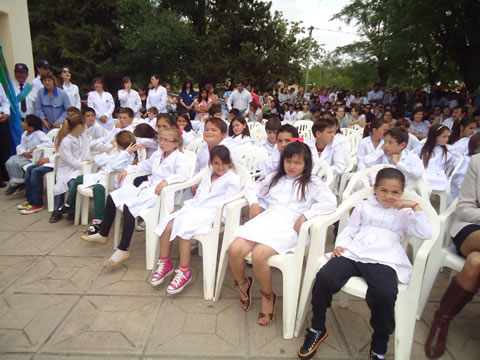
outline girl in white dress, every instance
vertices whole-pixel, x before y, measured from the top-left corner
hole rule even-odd
[[[431,126],[428,133],[426,142],[418,147],[414,152],[422,159],[425,169],[425,174],[433,190],[438,191],[445,191],[448,183],[448,179],[445,173],[448,163],[453,163],[454,166],[462,160],[463,155],[458,154],[453,150],[452,146],[447,144],[450,133],[450,130],[446,126],[439,124]]]
[[[254,143],[253,139],[250,136],[250,132],[247,124],[245,119],[241,116],[237,116],[229,125],[228,134],[227,138],[225,140],[225,144],[229,149],[234,158],[234,150],[237,146],[246,144],[253,145]]]
[[[454,145],[453,146],[454,151],[461,155],[465,155],[468,151],[468,143],[470,138],[475,132],[477,128],[477,122],[472,118],[467,117],[455,122],[452,128],[452,132],[448,141],[448,144]]]
[[[394,168],[387,168],[379,171],[375,179],[374,194],[359,203],[353,211],[347,225],[337,237],[332,257],[320,270],[317,274],[312,296],[313,317],[311,327],[307,329],[304,344],[298,349],[298,354],[301,359],[310,359],[316,351],[318,346],[329,335],[325,325],[327,308],[331,306],[332,296],[339,291],[352,276],[359,276],[364,278],[368,285],[366,300],[371,312],[370,323],[374,330],[371,343],[369,359],[383,359],[387,351],[389,336],[395,330],[394,309],[398,291],[396,282],[408,283],[413,268],[404,249],[403,244],[406,236],[414,236],[420,239],[429,239],[432,233],[432,227],[425,214],[416,202],[401,199],[405,184],[405,177],[402,172]]]
[[[108,130],[112,130],[114,126],[112,115],[115,108],[115,104],[112,95],[108,92],[104,91],[104,80],[100,77],[96,77],[92,80],[92,84],[96,91],[89,92],[88,97],[88,107],[92,108],[95,110],[97,121],[101,126]]]
[[[180,292],[191,282],[190,259],[190,239],[197,234],[206,234],[211,230],[216,212],[216,207],[218,203],[233,197],[240,192],[240,177],[232,170],[233,166],[228,148],[222,145],[218,145],[213,148],[210,154],[210,160],[211,170],[203,177],[193,198],[184,202],[184,206],[179,210],[162,219],[154,232],[160,237],[160,256],[157,269],[152,276],[151,285],[156,286],[162,283],[164,279],[175,270],[170,259],[171,242],[178,237],[180,258],[178,269],[175,276],[167,288],[168,294],[175,294]]]
[[[197,135],[196,134],[193,130],[191,122],[188,116],[184,113],[179,113],[176,118],[175,121],[177,125],[181,131],[181,133],[183,140],[184,148],[188,148],[187,147],[191,142],[191,141],[195,139]]]
[[[57,222],[61,219],[63,210],[61,208],[65,199],[65,194],[73,185],[74,181],[81,173],[82,163],[90,158],[90,148],[89,150],[90,141],[85,133],[85,125],[83,116],[80,114],[74,114],[64,121],[56,139],[56,150],[60,159],[58,167],[56,170],[56,179],[54,187],[54,210],[49,220],[50,224]]]
[[[272,277],[271,270],[267,262],[271,256],[295,251],[299,231],[303,223],[314,216],[333,212],[336,207],[336,199],[327,186],[317,177],[311,175],[312,167],[312,154],[308,146],[299,141],[295,141],[287,146],[283,152],[277,171],[269,174],[264,179],[251,184],[246,190],[245,196],[250,206],[249,221],[238,229],[235,239],[229,247],[229,259],[242,309],[246,311],[250,309],[251,301],[250,290],[253,282],[252,278],[245,278],[245,264],[244,257],[252,251],[253,270],[260,285],[262,297],[261,311],[258,317],[258,325],[265,326],[270,325],[273,319],[276,300],[276,296],[272,291]]]
[[[153,208],[163,188],[170,184],[186,181],[191,173],[190,166],[183,151],[182,139],[177,129],[173,128],[163,129],[159,134],[160,149],[153,154],[150,159],[143,161],[137,165],[132,165],[120,173],[118,181],[121,185],[127,174],[142,172],[152,173],[147,180],[142,182],[138,187],[132,184],[125,184],[108,195],[105,208],[104,218],[98,233],[93,235],[82,238],[87,241],[104,244],[108,242],[108,235],[114,220],[117,207],[123,206],[123,231],[119,245],[113,254],[103,265],[107,268],[112,268],[126,261],[130,256],[129,248],[135,225],[135,219],[143,209]]]
[[[386,132],[390,129],[390,125],[385,120],[381,119],[376,119],[364,127],[363,138],[360,142],[357,151],[357,169],[361,170],[366,167],[363,160],[366,154],[367,155],[373,152],[378,149],[381,149],[384,143],[384,136]]]

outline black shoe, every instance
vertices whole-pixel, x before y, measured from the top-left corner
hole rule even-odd
[[[54,210],[51,215],[50,219],[49,220],[50,223],[55,223],[61,220],[62,216],[62,215],[59,210]]]
[[[18,185],[9,185],[6,191],[5,190],[5,195],[8,196],[9,196],[15,193],[18,187]]]
[[[0,188],[3,188],[7,186],[5,183],[6,182],[0,181]]]
[[[70,215],[75,213],[75,209],[76,208],[63,205],[58,211],[63,215],[66,214]]]
[[[310,328],[306,329],[305,339],[303,345],[299,349],[297,354],[300,359],[311,359],[315,354],[318,347],[328,336],[328,330],[322,331],[315,331]]]
[[[93,235],[98,233],[100,229],[100,224],[95,224],[91,223],[88,228],[85,232],[86,235]]]
[[[18,185],[16,189],[15,194],[16,195],[24,193],[26,188],[25,189],[25,184],[21,184],[19,185]]]

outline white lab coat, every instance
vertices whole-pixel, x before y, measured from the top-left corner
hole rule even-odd
[[[471,160],[471,156],[467,155],[465,155],[463,159],[462,163],[455,174],[452,175],[452,178],[450,190],[450,196],[449,203],[450,203],[459,196],[461,186],[462,186],[463,182],[469,166]]]
[[[135,153],[128,153],[123,150],[110,155],[103,153],[98,155],[94,157],[95,164],[102,168],[99,172],[91,174],[85,174],[83,177],[83,185],[87,187],[92,186],[96,184],[100,184],[106,188],[106,175],[109,170],[114,170],[112,171],[119,172],[124,170],[133,163],[135,157]],[[113,186],[110,191],[119,187],[118,180],[119,173],[114,176],[113,182]]]
[[[432,234],[432,226],[428,219],[423,211],[414,211],[410,209],[397,210],[393,208],[384,208],[378,201],[375,196],[371,195],[366,200],[360,201],[353,211],[347,225],[336,238],[335,247],[343,247],[345,250],[342,256],[361,263],[379,263],[390,267],[395,270],[399,281],[403,283],[408,283],[412,269],[411,265],[404,248],[406,236],[414,236],[420,239],[429,239]]]
[[[118,133],[122,131],[129,131],[133,133],[135,128],[134,124],[129,124],[123,128],[119,128],[115,127],[109,133],[103,137],[96,140],[90,144],[90,149],[93,151],[103,152],[107,152],[111,151],[114,147],[111,143],[115,138]]]
[[[164,180],[169,184],[182,182],[187,180],[191,174],[191,170],[185,154],[177,150],[173,151],[168,157],[163,158],[163,152],[159,149],[149,159],[142,162],[137,165],[131,165],[126,169],[127,173],[146,172],[151,173],[146,181],[140,184],[138,188],[131,184],[125,184],[121,187],[110,194],[116,206],[120,206],[127,205],[132,215],[138,217],[142,209],[152,208],[156,204],[158,196],[155,193],[156,186]]]
[[[422,160],[414,153],[404,149],[399,160],[395,166],[400,170],[407,176],[414,179],[418,179],[422,177],[425,171]],[[377,150],[369,154],[364,157],[364,162],[367,168],[377,164],[387,164],[394,165],[393,161],[391,160],[391,156],[386,155],[382,149],[377,149]]]
[[[417,137],[410,133],[409,134],[408,143],[406,149],[409,151],[416,149],[418,145],[419,146],[421,144]]]
[[[334,137],[333,144],[334,146],[337,145],[341,146],[345,153],[350,154],[352,149],[351,150],[351,145],[350,140],[346,136],[341,133],[336,133]]]
[[[18,155],[20,155],[33,149],[34,147],[38,149],[48,148],[52,148],[55,146],[50,139],[46,135],[42,130],[37,130],[30,134],[26,131],[22,134],[20,144],[16,147],[16,151]]]
[[[82,162],[90,158],[89,141],[88,136],[84,133],[76,138],[70,134],[64,137],[59,148],[58,155],[60,158],[59,165],[56,171],[56,181],[54,187],[54,195],[59,195],[64,193],[69,189],[67,184],[70,179],[74,179],[81,174]]]
[[[158,226],[156,227],[155,232],[160,237],[170,220],[174,219],[170,242],[178,236],[183,239],[190,239],[197,234],[206,234],[211,230],[214,220],[216,212],[216,206],[221,202],[231,198],[240,193],[240,178],[234,171],[230,169],[222,176],[218,178],[212,183],[211,179],[214,171],[210,171],[202,178],[194,198],[185,201],[183,206],[180,210],[161,219]]]
[[[197,157],[196,160],[196,164],[194,174],[196,174],[202,170],[204,168],[208,166],[210,158],[210,154],[208,146],[206,143],[201,146],[198,149],[196,153]],[[226,142],[225,138],[218,144],[221,145],[225,145],[226,147]]]
[[[274,149],[276,145],[277,144],[271,144],[268,139],[265,139],[265,140],[261,142],[260,146],[266,149],[268,153],[268,157],[271,157],[273,153]]]
[[[146,159],[149,159],[159,148],[159,146],[157,140],[152,138],[148,138],[136,137],[136,143],[144,146],[146,151]]]
[[[321,153],[318,152],[316,146],[316,139],[312,139],[306,143],[310,148],[312,152],[312,156],[317,157],[326,162],[330,166],[332,170],[334,175],[341,174],[346,170],[347,165],[345,161],[345,149],[340,142],[335,143],[335,139],[332,144],[328,144]]]
[[[191,130],[187,132],[187,131],[184,130],[182,131],[183,145],[185,149],[197,136],[198,135],[194,132],[196,131]]]
[[[233,137],[229,136],[224,139],[224,144],[229,150],[233,161],[238,162],[238,160],[240,160],[235,157],[235,148],[241,145],[255,145],[253,140],[250,136],[246,136],[240,135],[239,136]]]
[[[118,98],[120,103],[120,107],[124,108],[127,107],[131,109],[134,113],[134,117],[140,119],[141,115],[139,111],[142,107],[142,103],[139,95],[138,92],[132,89],[128,92],[124,89],[122,89],[118,91]]]
[[[112,115],[115,108],[115,104],[113,98],[111,94],[103,90],[101,97],[97,91],[91,91],[88,95],[88,106],[94,109],[96,114],[96,118],[99,125],[109,130],[113,130],[114,126]],[[107,117],[106,123],[100,122],[99,118],[104,115]]]
[[[357,152],[357,170],[361,170],[365,168],[366,166],[364,162],[364,157],[369,154],[377,150],[377,149],[381,149],[384,143],[384,142],[383,138],[378,144],[377,148],[375,148],[371,138],[371,136],[367,136],[360,141]]]
[[[67,85],[65,82],[62,87],[65,92],[66,92],[70,99],[71,105],[75,107],[80,110],[81,110],[81,101],[78,86],[74,84],[71,83]]]
[[[167,111],[166,107],[167,105],[167,93],[166,88],[160,85],[157,89],[153,88],[149,90],[146,105],[147,110],[151,107],[155,107],[158,109],[159,113],[166,113]]]
[[[468,153],[468,145],[470,138],[471,137],[464,137],[459,140],[455,142],[452,146],[453,151],[458,154],[463,155],[469,154]]]
[[[104,128],[95,121],[93,124],[93,125],[86,129],[85,133],[89,138],[92,141],[105,137],[105,128]]]
[[[273,148],[272,152],[266,160],[262,165],[261,171],[260,178],[261,179],[265,178],[266,176],[275,171],[277,171],[280,163],[281,155],[278,149],[278,147],[276,144]]]
[[[256,202],[266,209],[257,216],[246,223],[237,230],[235,235],[254,242],[264,244],[274,249],[277,253],[282,254],[295,251],[298,238],[298,235],[294,229],[294,224],[302,214],[308,219],[321,214],[327,214],[333,212],[336,207],[336,199],[328,187],[316,176],[312,176],[311,181],[307,186],[305,193],[306,200],[300,200],[300,186],[296,182],[297,178],[291,178],[287,176],[281,177],[276,185],[268,191],[269,185],[276,172],[268,175],[265,179],[257,181],[247,187],[245,196],[250,206]]]
[[[425,175],[427,179],[431,186],[432,190],[439,191],[445,191],[448,183],[448,179],[445,172],[448,163],[453,163],[455,167],[462,159],[462,156],[454,152],[451,145],[446,145],[447,149],[446,157],[444,156],[443,149],[439,146],[435,146],[432,155],[429,160],[427,167],[425,170]],[[419,158],[424,144],[422,144],[413,151]]]

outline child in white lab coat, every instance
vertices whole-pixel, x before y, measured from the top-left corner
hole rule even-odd
[[[22,124],[24,132],[21,137],[21,141],[16,150],[17,154],[10,157],[5,164],[10,180],[10,184],[5,193],[7,196],[24,191],[25,187],[25,174],[23,167],[31,163],[34,150],[50,147],[53,147],[53,143],[45,134],[42,130],[42,122],[40,118],[35,115],[27,115]]]
[[[470,137],[474,134],[476,130],[478,125],[475,119],[467,117],[460,120],[456,121],[453,125],[451,134],[447,143],[452,145],[455,152],[462,155],[466,154],[468,151],[468,144]]]
[[[287,145],[291,143],[292,139],[299,139],[298,129],[293,126],[289,124],[286,124],[281,126],[277,132],[276,139],[276,143],[271,153],[267,159],[262,165],[260,179],[264,178],[269,174],[277,170],[279,166],[281,156],[283,152]]]
[[[390,126],[386,120],[382,119],[375,119],[370,123],[366,125],[364,129],[363,138],[360,142],[358,146],[357,155],[357,169],[362,170],[365,166],[364,161],[364,157],[378,149],[381,149],[383,145],[385,132],[389,130]]]
[[[423,162],[425,169],[425,175],[431,186],[432,190],[441,191],[445,191],[448,183],[448,179],[445,173],[446,167],[451,162],[454,166],[462,160],[463,156],[454,152],[452,146],[447,144],[449,138],[450,132],[449,128],[444,125],[437,124],[430,127],[425,144],[422,144],[415,149],[415,152]]]
[[[195,139],[197,135],[196,135],[195,131],[193,131],[192,125],[190,119],[187,114],[188,113],[180,113],[176,116],[175,121],[177,125],[181,131],[181,133],[183,140],[184,148],[187,148],[191,141]]]
[[[225,140],[225,144],[229,149],[233,157],[234,150],[237,146],[242,145],[254,145],[254,141],[250,136],[250,132],[246,120],[242,116],[238,116],[230,123],[228,131],[228,136]]]
[[[253,270],[260,286],[262,297],[261,310],[258,316],[258,324],[262,326],[269,326],[273,320],[276,301],[276,296],[272,290],[272,273],[267,261],[271,256],[295,251],[301,225],[306,221],[317,215],[331,213],[336,209],[336,199],[327,186],[316,176],[311,174],[313,165],[311,152],[308,146],[299,141],[295,141],[286,146],[282,154],[278,169],[265,178],[250,185],[246,190],[245,196],[250,206],[249,221],[237,230],[235,239],[229,247],[229,261],[234,278],[242,309],[246,311],[250,308],[251,302],[250,292],[253,280],[245,277],[245,256],[252,251]]]
[[[259,145],[264,148],[268,151],[268,157],[272,156],[275,146],[277,142],[277,134],[281,126],[281,121],[275,116],[271,116],[265,125],[265,131],[266,129],[267,138]]]
[[[60,159],[58,167],[56,170],[56,179],[54,187],[54,210],[49,220],[50,223],[58,222],[62,217],[62,212],[61,208],[65,199],[65,194],[72,186],[77,176],[81,174],[82,163],[90,158],[89,140],[85,133],[86,126],[82,114],[75,114],[65,119],[56,139],[56,150]]]
[[[108,241],[108,234],[114,221],[117,207],[123,206],[123,231],[119,245],[111,257],[103,263],[105,268],[112,268],[126,261],[130,256],[129,248],[135,225],[135,219],[143,209],[153,208],[163,188],[170,184],[186,181],[192,172],[183,150],[182,138],[176,128],[170,128],[159,131],[159,149],[150,158],[136,165],[131,165],[119,175],[118,182],[122,183],[126,175],[139,172],[148,172],[152,174],[137,187],[132,184],[125,184],[108,195],[106,203],[103,221],[97,234],[81,237],[86,241],[104,244]]]
[[[108,130],[112,130],[114,128],[114,124],[112,115],[115,108],[115,104],[112,95],[104,89],[104,79],[100,77],[96,77],[92,80],[92,84],[95,90],[90,92],[89,92],[87,101],[88,107],[93,108],[96,114],[96,118],[99,125]]]
[[[405,236],[415,236],[420,239],[429,239],[432,233],[432,227],[425,214],[416,202],[401,199],[405,183],[405,176],[397,168],[386,168],[379,171],[375,179],[374,194],[357,204],[347,225],[337,237],[332,257],[320,270],[317,274],[312,296],[313,315],[311,327],[307,329],[304,342],[297,352],[300,359],[309,359],[313,357],[320,343],[327,338],[328,332],[325,326],[327,308],[331,306],[332,296],[339,291],[352,276],[359,276],[364,278],[368,285],[366,301],[371,311],[370,323],[374,330],[370,350],[370,358],[377,360],[385,358],[389,336],[395,330],[394,309],[398,291],[397,282],[408,283],[413,268],[402,245]]]
[[[217,204],[236,195],[240,192],[240,178],[234,171],[229,149],[223,145],[218,145],[211,150],[210,157],[211,170],[203,177],[199,185],[194,198],[187,200],[181,210],[177,211],[166,217],[162,218],[154,232],[160,237],[160,256],[157,269],[152,276],[151,283],[154,287],[160,284],[175,270],[170,259],[171,242],[179,237],[180,260],[178,269],[175,276],[167,288],[168,294],[175,294],[181,292],[191,281],[192,277],[190,269],[190,239],[197,234],[206,234],[211,229],[215,216]]]
[[[87,187],[93,186],[93,192],[94,212],[92,222],[86,232],[89,236],[98,232],[103,218],[105,203],[106,176],[108,171],[111,170],[118,172],[122,171],[133,163],[138,147],[135,143],[135,138],[130,131],[121,131],[116,135],[115,139],[118,151],[111,155],[104,153],[97,155],[93,160],[98,167],[104,167],[99,172],[90,174],[80,175],[76,178],[65,204],[61,209],[62,214],[67,213],[74,213],[75,209],[77,190],[78,185],[82,184]],[[116,174],[109,190],[113,190],[119,187],[118,180],[118,174]]]

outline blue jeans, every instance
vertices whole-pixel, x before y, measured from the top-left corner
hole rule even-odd
[[[43,206],[43,178],[46,173],[53,171],[53,168],[44,166],[33,165],[28,168],[25,177],[25,181],[27,200],[32,206]]]
[[[54,196],[54,210],[59,210],[62,205],[64,204],[65,200],[65,193],[57,195]],[[75,182],[75,179],[70,179],[67,184],[67,185],[70,191],[71,190]]]

